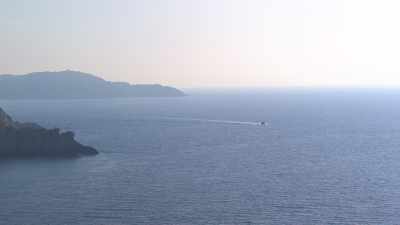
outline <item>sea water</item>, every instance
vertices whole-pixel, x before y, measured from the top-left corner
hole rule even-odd
[[[58,127],[64,130],[72,130],[80,142],[94,147],[101,152],[98,156],[73,159],[42,159],[0,160],[0,224],[11,225],[21,225],[108,224],[112,225],[145,224],[153,225],[260,224],[400,224],[400,91],[387,89],[298,89],[286,90],[282,89],[256,90],[233,89],[224,91],[202,90],[188,90],[188,96],[180,98],[141,98],[74,100],[1,100],[0,106],[17,120],[36,122],[48,128]],[[261,126],[260,121],[265,121],[267,125]]]

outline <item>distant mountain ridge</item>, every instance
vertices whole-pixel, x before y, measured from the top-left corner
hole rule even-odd
[[[58,72],[36,72],[23,75],[10,75],[8,74],[0,75],[0,99],[63,99],[86,98],[104,98],[127,97],[178,97],[186,95],[183,92],[175,88],[156,84],[148,84],[133,85],[123,82],[111,82],[87,73],[76,71],[67,70]]]

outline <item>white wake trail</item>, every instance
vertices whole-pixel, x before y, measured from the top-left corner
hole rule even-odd
[[[185,121],[193,121],[202,122],[215,123],[219,123],[237,125],[249,125],[256,126],[260,126],[263,124],[260,122],[240,121],[224,120],[205,119],[203,118],[195,118],[177,117],[157,117],[160,119],[170,120]],[[264,126],[266,126],[269,124],[267,123],[266,122]]]

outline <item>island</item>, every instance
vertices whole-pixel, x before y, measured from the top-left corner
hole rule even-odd
[[[0,158],[11,157],[72,157],[92,155],[98,154],[98,151],[91,147],[85,146],[75,141],[73,133],[69,131],[61,133],[59,129],[46,129],[34,123],[22,123],[15,121],[5,112],[0,107]]]
[[[158,84],[140,84],[134,85],[124,82],[111,82],[87,73],[76,71],[67,70],[56,72],[38,72],[21,75],[0,75],[0,99],[72,99],[105,98],[138,97],[177,97],[186,96],[183,92],[175,88],[167,86],[163,86]]]

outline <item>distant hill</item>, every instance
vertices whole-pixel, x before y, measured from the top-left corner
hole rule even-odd
[[[93,75],[76,71],[67,70],[58,72],[37,72],[24,75],[0,75],[0,99],[57,99],[86,98],[103,98],[126,97],[175,97],[184,96],[183,92],[173,87],[163,86],[157,84],[153,85],[133,85],[123,82],[113,82],[107,81]]]

